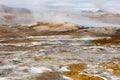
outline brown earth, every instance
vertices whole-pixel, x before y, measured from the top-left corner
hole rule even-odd
[[[119,47],[120,49],[119,43],[120,45],[119,34],[119,28],[108,27],[94,28],[87,28],[87,29],[81,26],[75,25],[77,24],[59,23],[47,23],[40,22],[25,26],[0,26],[0,79],[4,78],[8,80],[17,80],[15,79],[22,80],[70,80],[63,77],[64,76],[71,78],[74,80],[113,80],[113,76],[114,77],[119,79],[120,77],[119,63],[120,57],[120,52]],[[39,67],[41,70],[41,67],[48,67],[46,68],[53,70],[51,71],[46,71],[42,73],[39,73]],[[71,71],[60,70],[64,67],[68,67],[66,68]],[[35,70],[31,71],[31,67],[35,67]],[[48,26],[44,28],[43,27],[43,26]],[[58,30],[62,28],[64,29],[60,30]]]

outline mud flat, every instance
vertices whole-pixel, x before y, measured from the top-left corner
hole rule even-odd
[[[98,27],[90,28],[86,28],[83,26],[78,25],[74,24],[62,23],[49,23],[37,22],[39,23],[34,23],[27,26],[19,26],[21,25],[13,26],[0,26],[0,80],[119,80],[120,78],[120,37],[120,28],[107,27],[103,27],[97,28]]]

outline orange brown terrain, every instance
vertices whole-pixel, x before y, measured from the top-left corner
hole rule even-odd
[[[60,23],[59,23],[38,22],[27,25],[16,25],[12,26],[6,25],[1,25],[0,28],[0,80],[119,80],[120,78],[120,48],[119,44],[120,44],[119,34],[120,28],[108,27],[104,27],[84,28],[86,27],[80,25],[67,23],[68,22]]]

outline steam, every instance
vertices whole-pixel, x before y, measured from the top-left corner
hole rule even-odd
[[[41,12],[33,12],[34,17],[36,22],[40,21],[43,22],[61,22],[59,23],[63,22],[66,22],[67,18],[64,16],[65,15],[60,13],[54,12],[43,11]]]
[[[116,23],[117,24],[108,23],[102,22],[104,21],[97,20],[90,18],[87,17],[81,13],[77,14],[79,13],[67,13],[63,12],[65,13],[61,12],[40,12],[38,13],[34,13],[35,22],[41,21],[42,22],[51,22],[64,23],[64,22],[76,24],[88,27],[101,27],[105,26],[103,27],[107,26],[120,27],[120,25]]]
[[[89,5],[89,3],[94,5],[98,8],[104,11],[112,13],[120,13],[120,4],[119,6],[120,1],[118,0],[73,0],[75,1],[71,0],[1,0],[0,3],[1,4],[8,5],[6,6],[18,7],[22,7],[27,8],[33,11],[36,10],[40,11],[41,10],[46,10],[50,7],[58,9],[57,7],[64,9],[69,9],[67,8],[71,9],[73,8],[76,9],[80,10],[78,9],[83,7],[81,6],[83,6],[87,8],[93,8],[93,6],[91,5]]]
[[[119,6],[120,1],[118,0],[73,0],[75,1],[71,0],[60,0],[62,1],[58,0],[1,0],[0,3],[1,4],[8,5],[6,6],[18,7],[22,7],[27,8],[33,11],[37,10],[38,11],[51,9],[49,7],[55,8],[56,10],[60,8],[68,10],[68,9],[72,9],[73,12],[75,8],[76,9],[80,10],[78,9],[83,8],[82,6],[86,7],[87,8],[96,8],[91,5],[89,5],[89,3],[95,5],[97,9],[98,8],[102,10],[110,13],[114,13],[116,14],[120,13],[120,4]]]
[[[120,8],[119,4],[115,4],[118,2],[120,2],[120,1],[116,0],[98,0],[100,1],[96,0],[1,0],[0,3],[1,4],[2,4],[13,7],[27,8],[27,9],[31,10],[35,22],[39,21],[46,22],[65,22],[77,24],[81,25],[90,26],[119,26],[119,24],[106,23],[101,21],[95,20],[92,19],[87,17],[83,16],[80,12],[75,12],[77,9],[78,11],[82,8],[84,9],[85,7],[88,11],[90,7],[91,9],[89,10],[93,10],[93,13],[95,9],[99,9],[104,11],[108,13],[116,14],[120,14],[120,9],[117,8]],[[54,7],[56,11],[52,11],[52,10]],[[80,14],[78,15],[77,13],[78,13]],[[119,5],[117,6],[114,5]]]
[[[120,4],[117,3],[120,3],[120,1],[118,0],[114,1],[116,0],[109,0],[111,1],[105,0],[98,0],[100,1],[96,0],[91,1],[94,3],[92,4],[94,4],[99,8],[104,11],[107,12],[114,14],[120,14],[120,9],[119,11],[120,6],[115,6]]]

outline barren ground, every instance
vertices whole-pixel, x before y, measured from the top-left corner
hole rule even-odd
[[[81,26],[71,24],[63,23],[37,23],[27,26],[0,26],[0,80],[120,80],[120,37],[119,32],[120,34],[120,29],[118,28],[107,27],[95,28],[85,28]],[[62,28],[62,30],[59,29]]]

